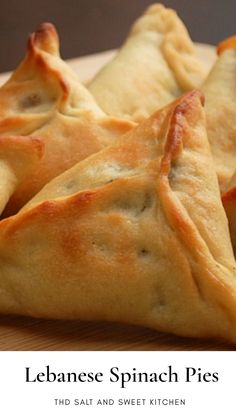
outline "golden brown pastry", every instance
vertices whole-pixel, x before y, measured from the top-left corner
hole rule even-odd
[[[42,157],[44,148],[43,147],[43,143],[39,139],[21,136],[11,136],[0,137],[0,214],[1,214],[6,204],[20,183],[24,181],[31,175],[34,170],[35,166]]]
[[[169,103],[183,92],[190,90],[202,84],[206,74],[206,70],[197,58],[194,46],[184,25],[174,10],[165,8],[162,4],[155,4],[149,7],[144,14],[134,23],[128,38],[114,59],[103,68],[88,85],[89,89],[103,110],[108,114],[137,120],[148,116],[161,107]]]
[[[223,204],[228,218],[230,231],[232,243],[235,255],[236,257],[236,171],[231,181],[224,192],[222,196]]]
[[[142,124],[125,135],[114,145],[105,149],[81,162],[46,185],[41,192],[16,215],[0,222],[0,255],[1,261],[0,312],[55,318],[121,321],[150,327],[163,331],[186,336],[219,337],[236,342],[236,266],[231,247],[225,214],[221,202],[219,189],[207,138],[201,94],[193,91],[156,114]]]
[[[219,57],[202,87],[206,101],[207,128],[210,144],[221,189],[223,191],[235,172],[236,168],[236,37],[232,37],[221,43],[218,48]]]
[[[0,204],[1,209],[6,205],[9,195],[13,194],[5,213],[5,214],[14,213],[50,180],[82,159],[108,145],[116,138],[134,126],[131,122],[116,119],[105,115],[95,102],[91,95],[83,85],[78,81],[76,76],[66,63],[61,60],[59,53],[58,37],[54,26],[48,23],[41,25],[38,31],[32,34],[29,39],[27,54],[25,58],[6,84],[0,88],[0,144],[14,141],[23,144],[24,149],[28,143],[29,150],[36,147],[30,143],[36,139],[40,140],[44,151],[41,155],[41,159],[35,160],[34,171],[31,164],[27,177],[22,180],[22,174],[18,171],[19,179],[6,191],[5,198]],[[1,153],[1,159],[8,162],[8,158]],[[26,173],[26,166],[22,164],[22,171]],[[16,154],[14,159],[21,160]]]

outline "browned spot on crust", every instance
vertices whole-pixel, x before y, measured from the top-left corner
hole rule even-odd
[[[236,205],[236,187],[231,188],[228,192],[223,193],[222,198],[223,204],[231,203],[235,202]]]
[[[6,227],[6,234],[11,235],[24,226],[29,222],[39,217],[40,222],[49,223],[49,219],[51,218],[63,216],[70,213],[75,211],[78,212],[78,217],[80,212],[87,208],[88,204],[92,203],[94,196],[98,193],[94,192],[86,191],[88,192],[80,192],[68,198],[57,200],[45,201],[26,211],[8,218],[4,219],[0,222],[0,226],[3,232]]]
[[[42,139],[29,136],[28,137],[24,136],[0,136],[0,154],[2,149],[5,150],[7,149],[15,151],[18,149],[22,149],[22,151],[24,150],[29,153],[33,153],[32,152],[36,154],[38,158],[42,158],[44,151],[44,143]]]
[[[170,117],[169,128],[165,145],[165,149],[161,164],[161,174],[168,175],[170,168],[171,161],[175,158],[179,151],[182,141],[183,134],[184,128],[184,115],[194,106],[194,102],[197,96],[203,105],[204,103],[204,97],[200,91],[194,90],[181,97],[176,103],[173,109],[172,113]]]
[[[36,47],[47,52],[54,55],[58,55],[59,49],[59,40],[57,32],[53,24],[49,23],[42,23],[36,31],[30,35],[28,42],[28,51],[32,53]]]
[[[3,119],[0,120],[0,135],[2,131],[3,133],[9,130],[13,131],[14,127],[20,127],[25,125],[25,116],[19,115],[20,116],[15,116],[7,117]]]
[[[75,258],[82,251],[81,246],[82,244],[79,238],[79,233],[71,230],[66,231],[68,232],[62,232],[62,235],[60,241],[60,246],[64,256],[66,256],[70,258]]]
[[[229,223],[229,227],[231,238],[232,243],[235,256],[236,258],[236,186],[230,189],[222,195],[222,200],[223,204]]]
[[[90,191],[84,191],[86,192],[81,192],[77,194],[72,196],[70,199],[71,204],[73,204],[77,206],[79,205],[79,206],[87,204],[92,201],[92,200],[97,194],[96,192]]]
[[[43,53],[44,52],[54,55],[59,56],[59,40],[57,32],[54,26],[50,23],[43,23],[36,32],[32,33],[29,38],[28,43],[28,59],[34,61],[39,68],[42,69],[41,74],[45,76],[46,75],[52,76],[58,83],[58,87],[63,93],[60,101],[66,101],[69,95],[70,87],[63,76],[61,72],[55,68],[51,67],[47,58]]]
[[[63,100],[67,99],[69,92],[70,88],[68,84],[63,77],[63,76],[60,71],[54,68],[50,67],[50,66],[47,59],[39,52],[35,52],[34,54],[34,58],[38,67],[42,69],[41,73],[45,75],[46,74],[51,76],[58,82],[58,86],[63,92]]]
[[[217,47],[217,54],[219,55],[223,52],[228,49],[236,49],[236,35],[232,36],[219,43]]]

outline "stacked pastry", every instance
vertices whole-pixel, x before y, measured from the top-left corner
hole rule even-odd
[[[60,57],[56,31],[51,24],[44,24],[30,37],[26,57],[7,83],[0,90],[0,159],[1,182],[0,206],[2,213],[0,225],[0,312],[63,319],[105,320],[127,322],[185,336],[222,338],[236,343],[236,264],[231,243],[235,244],[235,224],[236,190],[234,172],[236,168],[236,98],[235,81],[236,63],[235,38],[222,43],[219,48],[219,57],[208,75],[205,67],[199,60],[187,31],[175,12],[160,5],[152,5],[134,25],[127,40],[114,59],[104,67],[85,88]]]

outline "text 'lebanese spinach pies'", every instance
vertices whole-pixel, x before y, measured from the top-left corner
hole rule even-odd
[[[50,180],[82,159],[106,146],[129,129],[133,127],[133,123],[108,116],[100,109],[87,89],[81,84],[71,69],[59,56],[59,44],[57,32],[52,24],[43,23],[38,30],[29,37],[27,53],[25,58],[4,86],[0,87],[0,167],[6,165],[1,180],[5,194],[1,198],[0,207],[1,211],[12,196],[5,212],[5,216],[16,212]],[[26,153],[29,157],[30,164],[21,164],[21,171],[19,163],[28,160],[21,157]],[[14,155],[8,156],[15,144],[15,150]]]
[[[231,246],[225,213],[222,206],[218,183],[207,138],[201,93],[193,91],[157,113],[125,135],[114,145],[107,148],[79,163],[52,181],[16,215],[0,222],[0,312],[62,319],[103,320],[126,322],[184,336],[203,337],[220,337],[236,343],[236,266]]]
[[[160,4],[152,4],[134,24],[126,41],[112,61],[105,65],[88,85],[89,89],[101,107],[106,113],[139,121],[144,118],[149,116],[158,109],[166,105],[183,93],[200,86],[205,78],[208,71],[198,58],[193,44],[186,28],[174,10],[167,8]]]

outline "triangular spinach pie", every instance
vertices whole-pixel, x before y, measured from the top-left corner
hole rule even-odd
[[[15,212],[21,207],[50,180],[82,159],[106,146],[134,125],[130,122],[106,116],[96,103],[86,88],[78,81],[77,77],[65,62],[59,57],[59,43],[57,34],[53,25],[47,23],[41,25],[39,29],[29,37],[27,53],[25,58],[4,86],[0,87],[0,156],[1,186],[0,211],[6,205],[10,196],[12,197],[6,210],[5,216]],[[27,155],[23,162],[29,161],[28,165],[22,164],[22,157]]]
[[[126,322],[184,336],[203,337],[220,337],[236,343],[236,265],[231,246],[225,213],[222,204],[216,175],[207,138],[201,94],[195,91],[187,94],[166,108],[157,113],[125,135],[114,145],[107,148],[79,163],[49,183],[18,214],[0,222],[0,256],[1,262],[0,295],[0,312],[61,319],[104,320]]]
[[[206,102],[205,109],[206,107],[207,126],[208,136],[215,164],[221,191],[224,191],[236,170],[236,35],[220,43],[218,47],[218,52],[219,56],[208,77],[202,87]]]
[[[144,14],[135,22],[126,41],[112,61],[105,65],[88,86],[101,108],[109,114],[129,118],[133,120],[139,120],[150,115],[161,107],[169,103],[183,93],[200,86],[205,78],[208,69],[198,58],[195,48],[186,28],[174,10],[166,8],[160,4],[155,4],[148,7]]]

